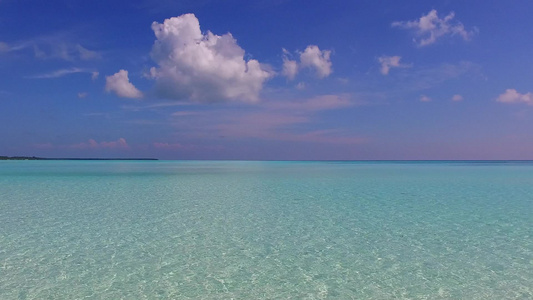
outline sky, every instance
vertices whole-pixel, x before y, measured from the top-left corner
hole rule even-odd
[[[533,27],[530,22],[533,4],[530,0],[502,1],[321,1],[271,0],[246,1],[230,0],[163,1],[0,0],[0,155],[85,158],[233,159],[252,160],[328,160],[533,159]]]

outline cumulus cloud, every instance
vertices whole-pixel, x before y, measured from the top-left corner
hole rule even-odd
[[[115,92],[119,97],[132,98],[140,98],[143,96],[142,92],[137,89],[129,80],[128,75],[128,71],[124,70],[120,70],[120,71],[110,76],[106,76],[106,84],[105,88],[107,92]]]
[[[194,14],[187,14],[165,20],[162,24],[155,22],[151,25],[156,37],[150,57],[159,65],[150,70],[150,76],[156,80],[156,91],[160,97],[171,99],[188,99],[201,102],[210,102],[236,100],[251,102],[257,101],[264,82],[275,74],[266,66],[253,59],[248,60],[244,59],[245,52],[237,43],[236,39],[229,33],[220,36],[208,31],[204,34],[200,31],[200,24]]]
[[[463,100],[463,96],[459,94],[454,94],[456,95],[453,95],[451,100],[454,101],[461,101]]]
[[[533,93],[529,92],[525,94],[522,94],[518,92],[514,89],[507,89],[504,93],[499,95],[496,101],[503,103],[507,103],[511,104],[516,103],[523,103],[529,105],[533,105]]]
[[[321,51],[317,45],[310,45],[302,52],[298,52],[300,61],[292,60],[289,58],[290,54],[286,49],[283,49],[283,62],[282,75],[286,77],[290,80],[294,80],[300,69],[304,68],[313,69],[319,78],[324,78],[328,76],[332,73],[332,64],[330,59],[331,53],[330,49]]]
[[[476,33],[477,29],[467,31],[462,23],[458,21],[454,21],[455,13],[451,12],[442,19],[438,17],[437,11],[433,9],[428,13],[417,20],[409,21],[398,21],[392,23],[392,27],[396,27],[411,30],[420,38],[413,41],[420,46],[426,46],[434,43],[439,38],[447,35],[454,36],[458,35],[464,39],[462,40],[468,40]]]
[[[411,66],[409,65],[400,63],[401,57],[402,56],[382,56],[378,58],[378,60],[381,65],[381,70],[380,70],[383,75],[388,75],[389,72],[391,68],[407,68]]]
[[[330,59],[331,51],[329,50],[325,50],[321,51],[318,46],[314,45],[309,45],[300,55],[300,61],[301,67],[314,69],[316,71],[316,75],[320,78],[328,77],[332,72],[332,64]]]
[[[425,95],[423,95],[420,97],[420,101],[423,102],[429,102],[433,100],[429,97]]]

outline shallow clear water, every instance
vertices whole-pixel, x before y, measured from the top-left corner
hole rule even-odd
[[[0,299],[354,299],[533,299],[533,163],[475,163],[313,162],[50,161],[2,161],[0,165]]]

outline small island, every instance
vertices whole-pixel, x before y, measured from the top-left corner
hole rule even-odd
[[[44,158],[34,157],[36,156],[31,157],[23,156],[15,156],[11,157],[7,156],[0,156],[0,160],[41,160]]]

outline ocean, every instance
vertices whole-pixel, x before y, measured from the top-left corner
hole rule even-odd
[[[231,161],[0,161],[0,299],[533,299],[533,162],[290,162]]]

